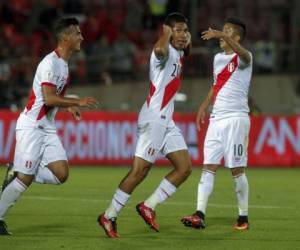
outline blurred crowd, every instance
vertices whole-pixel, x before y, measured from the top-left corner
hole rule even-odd
[[[30,88],[35,69],[41,58],[55,48],[55,40],[51,32],[55,22],[61,16],[74,16],[79,19],[84,39],[82,50],[73,57],[70,63],[71,78],[73,83],[84,84],[111,84],[115,81],[131,81],[143,79],[147,76],[148,57],[154,43],[161,29],[161,24],[168,13],[175,11],[182,11],[190,20],[195,12],[191,0],[43,0],[15,0],[5,1],[1,0],[0,5],[0,85],[1,107],[19,107],[21,98]],[[283,12],[282,21],[276,28],[275,41],[270,28],[270,22],[274,21],[271,17],[274,9],[288,4],[289,0],[274,0],[269,2],[254,0],[243,1],[244,17],[248,27],[246,44],[256,54],[256,72],[271,73],[278,70],[278,46],[285,46],[289,44],[289,27]],[[191,77],[210,76],[212,56],[217,50],[214,42],[204,43],[200,38],[201,32],[209,27],[220,28],[227,16],[237,16],[238,10],[236,1],[230,0],[225,1],[215,0],[198,0],[196,4],[197,17],[194,23],[193,52],[187,63],[186,74]],[[286,67],[284,60],[281,65]]]

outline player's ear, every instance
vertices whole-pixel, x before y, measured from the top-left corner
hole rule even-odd
[[[61,33],[60,35],[60,39],[59,39],[61,42],[65,42],[66,38],[66,34],[65,33]]]
[[[61,34],[62,38],[61,40],[66,42],[67,41],[70,39],[70,35],[72,34],[73,30],[69,28],[70,29],[66,30]]]
[[[63,38],[63,40],[67,42],[67,40],[68,42],[70,38],[70,34],[66,33],[64,33]]]

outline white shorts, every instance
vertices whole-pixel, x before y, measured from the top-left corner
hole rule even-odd
[[[14,170],[28,175],[35,175],[39,167],[45,167],[50,163],[56,161],[63,160],[67,160],[67,155],[57,134],[55,133],[47,133],[41,129],[36,128],[34,129],[22,129],[16,130],[16,145],[14,159]]]
[[[214,164],[219,165],[224,157],[225,166],[229,168],[240,167],[247,167],[247,156],[248,142],[250,126],[250,121],[249,117],[231,117],[227,118],[218,120],[211,120],[206,134],[204,145],[204,164]]]
[[[135,156],[139,157],[149,162],[154,163],[157,158],[159,153],[163,154],[164,156],[172,152],[175,152],[181,150],[187,150],[187,146],[179,128],[173,123],[173,125],[168,127],[156,122],[150,122],[138,124],[138,136],[135,154]]]

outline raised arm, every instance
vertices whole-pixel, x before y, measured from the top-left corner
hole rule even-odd
[[[160,59],[164,58],[168,56],[168,48],[171,36],[172,36],[172,31],[171,27],[167,25],[163,25],[163,33],[159,38],[155,45],[154,46],[154,52],[157,58]]]
[[[216,30],[209,28],[209,29],[203,32],[202,33],[202,39],[205,40],[209,40],[213,38],[219,39],[223,39],[231,48],[241,59],[243,62],[247,64],[251,62],[251,55],[249,51],[247,50],[239,43],[232,38],[231,37],[233,30],[229,31],[229,35],[224,32],[217,30]]]

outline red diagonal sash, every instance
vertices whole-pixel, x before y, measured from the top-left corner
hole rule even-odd
[[[229,63],[225,66],[221,72],[217,75],[216,82],[213,87],[213,104],[215,101],[218,93],[226,83],[231,76],[235,71],[238,65],[238,55],[235,55]]]

